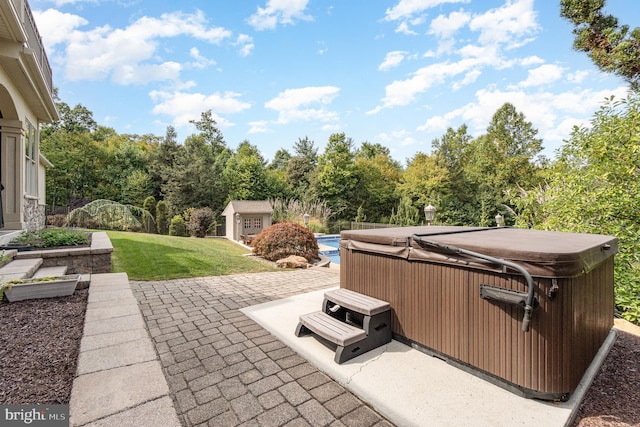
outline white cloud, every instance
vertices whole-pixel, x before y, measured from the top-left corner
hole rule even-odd
[[[173,118],[172,123],[176,126],[183,126],[188,125],[190,120],[198,119],[203,111],[212,110],[214,120],[222,127],[227,127],[232,126],[234,124],[219,115],[239,113],[250,108],[251,104],[239,100],[240,94],[234,92],[216,93],[208,95],[200,93],[189,93],[177,91],[173,92],[157,91],[151,91],[149,95],[153,102],[156,104],[152,110],[153,114],[160,114],[167,115]]]
[[[329,105],[338,94],[340,90],[338,87],[330,86],[323,86],[321,87],[309,87],[293,89],[288,89],[281,93],[275,98],[265,103],[265,108],[271,109],[278,112],[278,124],[286,124],[295,121],[299,121],[316,120],[324,122],[333,122],[339,119],[337,113],[331,111],[327,111],[324,106]],[[311,108],[308,106],[321,104],[321,108]]]
[[[564,68],[553,64],[545,64],[533,69],[529,70],[527,79],[519,83],[518,86],[523,87],[527,87],[538,86],[552,83],[562,78]]]
[[[396,29],[395,32],[407,35],[418,35],[418,33],[410,29],[408,23],[406,22],[401,22]]]
[[[429,34],[433,34],[442,38],[450,38],[461,28],[467,24],[471,19],[471,15],[463,11],[451,12],[448,16],[440,15],[433,20],[430,25]]]
[[[129,65],[125,64],[113,70],[112,76],[112,80],[116,83],[123,85],[136,84],[144,84],[153,81],[157,81],[178,80],[183,65],[175,62],[166,62],[161,64],[137,64]]]
[[[216,61],[205,57],[201,55],[199,49],[193,46],[190,50],[190,56],[196,61],[191,63],[191,67],[199,69],[205,69],[211,65],[215,65]]]
[[[66,44],[66,50],[63,60],[65,64],[65,76],[70,80],[101,80],[109,77],[118,84],[145,83],[152,81],[177,79],[183,66],[175,61],[162,61],[158,54],[158,39],[187,36],[213,44],[218,44],[231,36],[231,32],[221,27],[208,27],[204,14],[200,11],[190,14],[179,12],[163,14],[158,18],[142,17],[127,27],[122,29],[103,26],[84,32],[77,29],[80,25],[86,25],[87,21],[80,17],[49,10],[40,14],[38,24],[44,39],[50,39],[53,45]],[[64,23],[64,32],[60,31],[59,21]]]
[[[428,65],[417,70],[406,79],[393,81],[385,87],[385,95],[380,104],[367,113],[375,114],[385,108],[407,105],[416,101],[419,95],[427,91],[435,85],[447,83],[448,80],[464,74],[463,79],[450,83],[454,91],[476,81],[486,67],[498,70],[512,67],[520,62],[531,64],[537,63],[540,58],[532,57],[523,59],[509,58],[504,55],[504,51],[523,45],[531,40],[529,36],[538,32],[537,15],[533,8],[533,0],[508,0],[503,6],[481,13],[472,15],[463,11],[452,12],[447,16],[441,15],[431,21],[429,33],[440,37],[440,42],[437,52],[429,51],[423,56],[430,57],[446,54],[453,59],[457,56],[461,58]],[[386,20],[406,19],[442,3],[453,3],[439,0],[402,0],[394,7],[387,10]],[[466,24],[472,32],[477,34],[477,40],[472,40],[454,52],[455,42],[453,35]],[[542,77],[543,68],[538,74],[534,74],[528,84],[535,84],[535,77]],[[552,75],[547,73],[546,78],[551,79]]]
[[[417,14],[423,13],[425,10],[436,7],[442,4],[453,3],[467,3],[471,0],[400,0],[395,6],[386,10],[385,20],[390,21],[409,19],[410,18]]]
[[[557,148],[563,139],[568,138],[573,124],[580,125],[586,123],[592,114],[602,103],[605,97],[612,96],[623,97],[629,88],[619,87],[612,90],[604,90],[596,91],[588,90],[560,93],[544,92],[528,93],[522,90],[511,90],[507,91],[483,89],[476,92],[476,100],[444,114],[431,117],[422,125],[417,128],[418,131],[435,132],[443,131],[448,127],[455,127],[465,123],[469,125],[470,133],[476,136],[485,133],[487,127],[497,109],[507,102],[513,104],[517,110],[525,115],[526,120],[531,122],[539,131],[538,136],[543,139],[545,147],[552,149]]]
[[[245,34],[240,34],[234,44],[236,46],[240,46],[239,54],[243,57],[249,56],[253,50],[255,46],[253,42],[253,38]]]
[[[295,20],[304,20],[308,21],[313,20],[312,16],[303,14],[307,6],[308,0],[268,0],[265,8],[258,7],[256,12],[248,18],[248,23],[256,30],[262,30],[273,29],[280,25],[286,25],[293,24]]]
[[[375,114],[384,108],[388,108],[407,105],[415,101],[418,95],[426,91],[434,85],[442,83],[448,78],[465,73],[481,64],[481,61],[475,58],[471,58],[452,63],[447,62],[434,64],[418,69],[411,78],[404,80],[397,80],[386,86],[385,91],[385,96],[382,101],[382,105],[368,112],[367,114]]]
[[[528,66],[542,64],[545,62],[543,59],[537,56],[533,55],[528,57],[523,58],[519,61],[520,65],[524,66]]]
[[[249,123],[250,128],[248,132],[250,134],[255,134],[266,133],[270,132],[269,126],[269,122],[267,121],[253,121]]]
[[[385,59],[381,65],[377,68],[382,71],[386,71],[392,68],[399,66],[406,57],[409,52],[401,51],[391,51],[386,54]]]
[[[509,48],[521,46],[523,43],[532,40],[524,37],[533,34],[537,31],[539,27],[536,21],[537,14],[533,7],[533,0],[508,0],[506,4],[473,17],[469,24],[470,29],[480,33],[478,41],[483,45],[492,44],[504,44]]]
[[[441,116],[435,116],[430,118],[422,125],[417,128],[418,131],[443,132],[449,127],[450,119],[445,115]],[[454,115],[451,119],[455,119]]]
[[[455,92],[456,91],[467,85],[474,83],[481,74],[482,74],[480,70],[475,69],[466,73],[464,77],[461,81],[455,82],[452,84],[452,88]]]
[[[586,77],[590,74],[590,72],[585,70],[579,70],[575,72],[567,74],[567,80],[570,82],[579,84],[583,82]]]
[[[79,27],[87,25],[88,21],[84,18],[75,14],[63,13],[54,9],[48,9],[45,11],[34,10],[33,14],[39,30],[42,35],[45,48],[50,55],[53,52],[56,45],[63,43],[67,40],[70,34]]]
[[[387,145],[394,146],[400,146],[404,147],[412,145],[416,143],[416,139],[412,136],[410,132],[404,129],[396,130],[389,133],[384,132],[377,135],[375,139]]]

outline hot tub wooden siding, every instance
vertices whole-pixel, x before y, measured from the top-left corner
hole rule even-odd
[[[390,302],[393,311],[392,328],[396,338],[418,345],[471,368],[508,388],[514,388],[525,396],[552,399],[566,398],[576,387],[613,325],[613,256],[607,258],[588,273],[573,278],[555,278],[559,291],[552,301],[547,295],[554,278],[534,277],[536,297],[541,305],[534,312],[529,333],[521,331],[523,309],[517,306],[493,302],[480,298],[479,291],[481,283],[526,292],[526,282],[522,276],[467,267],[404,259],[399,257],[347,249],[344,243],[341,248],[341,287]]]

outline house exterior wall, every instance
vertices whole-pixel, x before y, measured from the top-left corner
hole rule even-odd
[[[4,187],[2,194],[2,211],[5,230],[36,230],[44,226],[45,168],[40,163],[39,137],[41,124],[51,122],[59,118],[53,97],[52,73],[45,51],[28,3],[23,0],[0,0],[0,175],[0,180]],[[30,148],[26,149],[27,141]]]

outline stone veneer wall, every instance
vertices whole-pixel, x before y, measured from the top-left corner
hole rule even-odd
[[[111,254],[114,250],[110,240],[105,232],[94,232],[92,235],[91,247],[85,248],[68,248],[19,252],[14,259],[22,259],[43,258],[42,267],[58,266],[67,266],[67,274],[111,273]]]
[[[45,206],[39,204],[39,199],[29,197],[25,197],[24,200],[24,218],[26,230],[30,232],[38,231],[44,228],[46,223],[45,210]]]

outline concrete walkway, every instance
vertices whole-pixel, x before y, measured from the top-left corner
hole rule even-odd
[[[165,377],[136,300],[131,290],[126,274],[94,274],[91,278],[83,337],[81,343],[76,376],[72,388],[70,404],[70,426],[180,426]]]

